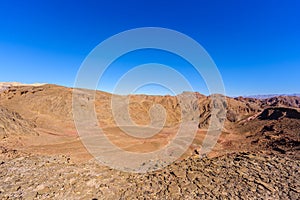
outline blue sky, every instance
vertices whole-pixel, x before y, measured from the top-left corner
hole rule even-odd
[[[254,0],[218,0],[171,1],[163,0],[142,1],[136,0],[76,1],[36,0],[18,1],[0,0],[0,82],[15,81],[28,83],[37,82],[45,82],[69,86],[73,86],[80,65],[91,50],[102,41],[115,34],[129,29],[141,27],[162,27],[176,30],[189,36],[201,44],[208,52],[216,64],[222,76],[227,94],[231,96],[258,94],[287,93],[299,93],[300,67],[300,1],[294,0],[281,1],[275,0],[266,0],[262,1]],[[103,78],[103,84],[99,84],[99,89],[111,91],[116,80],[125,72],[138,64],[143,64],[149,62],[159,62],[172,66],[189,79],[195,90],[207,94],[207,90],[202,79],[193,73],[192,67],[182,59],[164,52],[154,51],[134,52],[117,60],[111,70],[107,72]],[[154,85],[153,87],[148,86],[139,92],[150,93],[167,93],[168,91]]]

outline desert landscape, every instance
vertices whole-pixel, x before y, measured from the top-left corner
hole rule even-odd
[[[174,0],[170,1],[154,0],[149,1],[133,0],[21,1],[0,1],[0,200],[20,199],[31,200],[39,199],[70,200],[178,200],[243,199],[247,200],[300,199],[300,66],[300,0],[275,1],[271,0],[231,1],[209,0]]]
[[[299,167],[300,163],[300,97],[294,96],[278,96],[267,98],[226,97],[226,119],[220,135],[217,139],[217,143],[209,154],[201,154],[202,143],[207,132],[212,110],[215,104],[210,97],[195,92],[196,100],[192,106],[200,113],[196,120],[199,127],[192,143],[186,152],[173,163],[163,168],[158,168],[146,173],[134,173],[116,170],[104,165],[99,164],[84,146],[77,132],[74,122],[72,111],[72,88],[48,84],[25,85],[13,83],[1,83],[0,96],[0,175],[1,179],[0,192],[0,199],[242,199],[300,199]],[[113,95],[105,92],[96,91],[94,103],[99,126],[113,143],[126,151],[140,153],[153,151],[164,147],[175,134],[181,121],[180,107],[176,96],[130,95],[129,112],[131,119],[138,125],[148,125],[151,121],[149,111],[153,104],[160,104],[166,110],[166,121],[159,133],[151,137],[144,139],[129,136],[115,124],[110,102]],[[89,98],[84,95],[80,98]]]

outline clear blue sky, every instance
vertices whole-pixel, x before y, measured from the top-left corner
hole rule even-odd
[[[81,63],[90,51],[100,42],[113,35],[129,29],[149,26],[170,28],[181,32],[191,37],[197,41],[206,49],[217,65],[223,78],[227,95],[242,95],[283,93],[300,93],[300,1],[296,0],[225,0],[196,0],[192,1],[160,0],[143,1],[139,0],[72,1],[52,0],[34,1],[30,0],[22,1],[0,0],[0,82],[15,81],[28,83],[37,82],[44,82],[72,86]],[[107,85],[99,88],[109,91],[112,87],[110,83],[125,71],[134,65],[146,62],[164,62],[171,65],[176,63],[182,74],[188,76],[196,90],[206,94],[205,85],[196,77],[192,75],[192,71],[185,62],[164,52],[150,51],[146,52],[136,52],[126,58],[117,60],[117,64],[124,67],[107,75]]]

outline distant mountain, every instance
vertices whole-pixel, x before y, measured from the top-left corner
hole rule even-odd
[[[268,99],[266,94],[264,97],[265,98],[253,97],[241,97],[233,98],[236,100],[247,104],[248,103],[260,105],[258,106],[262,108],[271,107],[285,107],[300,108],[300,96],[294,95],[280,95],[272,97],[268,97]]]
[[[39,86],[44,85],[43,83],[39,83],[27,84],[16,82],[0,82],[0,92],[14,86]]]
[[[295,96],[300,97],[300,93],[296,93],[294,94],[277,94],[261,95],[256,95],[244,96],[242,97],[249,98],[264,99],[276,97],[281,96]]]

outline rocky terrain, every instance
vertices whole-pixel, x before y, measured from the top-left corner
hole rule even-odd
[[[100,164],[95,161],[82,144],[75,127],[72,109],[72,89],[54,85],[23,85],[5,84],[0,91],[0,199],[241,199],[299,199],[300,195],[299,167],[300,163],[299,155],[300,145],[300,97],[281,96],[264,99],[238,97],[234,98],[226,97],[226,105],[217,103],[212,98],[196,93],[190,109],[199,111],[199,115],[185,114],[186,119],[198,122],[198,130],[192,144],[185,154],[175,162],[165,168],[146,173],[131,173],[114,170]],[[174,136],[182,119],[180,98],[172,96],[161,96],[129,95],[129,115],[136,125],[146,125],[151,123],[153,118],[160,117],[161,113],[157,112],[151,112],[152,105],[158,104],[164,107],[166,114],[166,119],[162,132],[148,139],[138,139],[128,136],[117,127],[110,103],[112,95],[108,93],[97,91],[95,98],[95,108],[99,125],[114,143],[128,151],[139,152],[146,152],[161,148]],[[209,154],[198,155],[202,147],[202,143],[211,119],[213,108],[222,106],[227,109],[224,126],[215,146]],[[84,102],[90,101],[90,96],[84,90],[80,96],[79,106],[83,109],[89,109]],[[118,101],[122,101],[125,97],[117,97]],[[187,93],[182,95],[191,95]]]
[[[0,107],[0,138],[4,138],[8,137],[12,135],[18,134],[23,135],[37,134],[35,130],[34,131],[35,125],[22,118],[18,113],[7,110],[6,108]]]
[[[241,199],[300,199],[300,194],[299,171],[300,161],[272,154],[269,155],[263,152],[242,152],[214,158],[203,158],[201,159],[197,156],[192,156],[185,160],[176,162],[162,170],[145,174],[132,174],[114,170],[100,166],[92,160],[88,162],[80,164],[72,162],[71,158],[64,156],[55,156],[17,155],[17,152],[9,151],[2,149],[2,156],[0,176],[2,181],[0,188],[0,197],[3,199]]]

